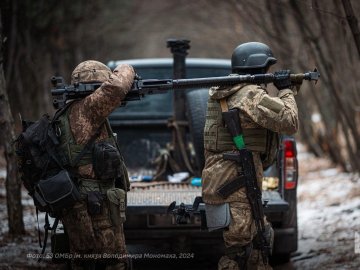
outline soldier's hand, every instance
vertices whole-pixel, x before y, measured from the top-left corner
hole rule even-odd
[[[294,95],[297,95],[300,90],[302,84],[302,80],[301,82],[297,82],[293,83],[293,87],[292,85],[291,89],[293,91]]]
[[[278,89],[278,90],[287,89],[291,87],[292,83],[291,84],[290,74],[290,70],[279,70],[281,71],[277,71],[274,73],[275,79],[273,83]]]

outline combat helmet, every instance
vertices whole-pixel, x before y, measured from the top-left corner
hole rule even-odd
[[[232,65],[232,72],[240,74],[255,74],[266,73],[268,69],[271,65],[275,64],[277,60],[274,56],[270,48],[265,44],[258,42],[247,42],[249,43],[244,43],[235,48],[234,52],[233,52],[231,61]]]
[[[102,82],[103,82],[109,79],[111,72],[110,68],[103,64],[103,63],[93,60],[89,60],[87,61],[81,62],[74,70],[71,75],[71,84],[78,83]]]

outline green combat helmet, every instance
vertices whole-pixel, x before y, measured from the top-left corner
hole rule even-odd
[[[265,44],[258,42],[247,42],[249,43],[244,43],[236,47],[232,55],[232,72],[239,74],[261,74],[266,73],[269,67],[277,62],[276,58],[274,57],[272,52],[270,48]]]

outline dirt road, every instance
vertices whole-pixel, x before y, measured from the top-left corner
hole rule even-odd
[[[360,269],[360,179],[359,175],[343,173],[326,159],[319,159],[306,152],[300,144],[299,152],[300,176],[298,190],[299,249],[293,256],[290,263],[278,265],[273,269],[279,270],[290,269]],[[38,244],[36,228],[37,228],[36,216],[31,200],[24,190],[23,192],[24,220],[28,235],[13,241],[6,236],[7,231],[6,210],[4,179],[5,171],[0,169],[0,270],[5,269],[59,269],[59,266],[50,265],[47,261],[38,263],[32,254],[40,252]],[[178,263],[168,265],[173,269],[210,269],[215,266],[212,262],[198,261],[194,260],[188,264],[183,265]],[[159,269],[159,264],[155,261],[149,261],[150,266],[134,262],[137,269]],[[43,216],[40,216],[40,226],[43,227]]]

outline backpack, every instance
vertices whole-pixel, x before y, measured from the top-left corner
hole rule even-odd
[[[61,156],[57,148],[60,143],[53,124],[59,113],[56,113],[54,119],[50,119],[49,115],[45,114],[37,122],[22,121],[23,131],[15,141],[15,145],[18,162],[18,168],[22,182],[32,198],[37,209],[41,212],[47,212],[50,216],[59,217],[62,210],[71,206],[80,199],[80,194],[72,179],[71,175],[64,167],[61,161]]]

